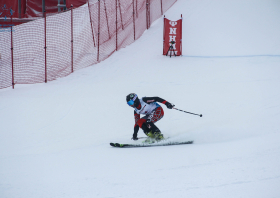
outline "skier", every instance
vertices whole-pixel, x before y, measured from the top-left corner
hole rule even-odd
[[[154,123],[158,121],[163,117],[164,113],[163,109],[157,102],[163,103],[168,107],[166,108],[172,109],[175,105],[172,104],[161,98],[157,97],[144,97],[141,99],[137,98],[139,97],[134,93],[130,93],[132,94],[127,95],[126,100],[128,105],[134,108],[134,116],[135,120],[134,131],[132,139],[134,140],[138,140],[137,135],[139,128],[139,126],[148,137],[153,138],[157,140],[160,140],[164,138],[160,131]],[[140,119],[140,114],[144,114],[145,116],[141,118]]]

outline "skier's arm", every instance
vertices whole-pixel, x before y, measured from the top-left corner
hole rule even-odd
[[[134,126],[134,131],[132,139],[134,140],[138,140],[137,135],[137,134],[139,130],[139,126],[137,125]]]
[[[174,105],[159,97],[144,97],[143,100],[144,102],[149,104],[155,102],[159,102],[164,104],[168,107],[167,108],[171,109],[176,105]]]
[[[138,127],[137,122],[140,118],[140,115],[138,114],[134,111],[134,116],[135,120],[134,131],[132,139],[134,140],[138,140],[137,135],[137,134],[139,130],[139,125]]]

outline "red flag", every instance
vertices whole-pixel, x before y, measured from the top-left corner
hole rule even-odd
[[[171,45],[172,45],[173,48],[176,55],[177,56],[183,55],[182,54],[182,19],[175,21],[171,21],[165,18],[164,19],[164,30],[163,43],[164,41],[163,48],[163,55],[166,55],[168,51],[168,55],[174,55],[173,51],[169,50]]]

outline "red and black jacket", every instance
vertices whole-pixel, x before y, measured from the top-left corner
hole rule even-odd
[[[159,97],[143,97],[142,99],[145,103],[150,104],[150,103],[159,102],[166,105],[170,103],[163,99]],[[139,124],[138,126],[137,122],[140,118],[140,114],[136,113],[136,111],[134,111],[135,124],[134,127],[134,132],[133,136],[137,137],[137,135],[139,128]],[[141,108],[141,105],[139,101],[137,105],[136,103],[136,108],[139,109]]]

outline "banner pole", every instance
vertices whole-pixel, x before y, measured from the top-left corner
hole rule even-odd
[[[164,56],[164,52],[165,38],[165,16],[164,14],[163,23],[163,54]]]
[[[98,50],[97,55],[97,62],[99,62],[99,55],[100,41],[100,0],[98,0],[98,44],[97,49],[98,47],[97,52]]]
[[[94,47],[96,46],[95,41],[93,29],[92,23],[93,21],[92,20],[90,8],[89,0],[88,1],[88,7],[90,19],[91,26],[92,34],[93,39]],[[105,1],[104,2],[105,4]]]
[[[108,33],[109,39],[111,39],[110,34],[108,21],[107,10],[105,2],[105,0],[104,1],[104,8],[105,6],[104,10],[105,8],[105,13],[107,25]]]
[[[116,19],[116,49],[115,49],[117,52],[118,48],[118,23],[117,14],[118,10],[117,12],[118,8],[118,6],[117,2],[118,4],[117,0],[115,0],[116,12],[116,17],[115,15]]]
[[[45,39],[44,37],[45,43],[43,44],[45,44],[44,48],[45,54],[45,83],[47,83],[47,39],[46,30],[47,32],[46,27],[46,13],[45,9],[43,13],[44,17],[44,35]]]
[[[121,20],[122,30],[124,30],[124,27],[122,17],[121,7],[120,0],[118,0],[119,4],[120,18]]]
[[[134,36],[134,41],[135,39],[135,7],[134,3],[135,5],[134,1],[135,0],[133,0],[132,4],[133,2],[133,22]]]
[[[163,9],[162,4],[162,0],[161,1],[161,15],[163,15]]]
[[[11,56],[12,70],[12,87],[14,90],[14,84],[15,86],[14,79],[14,67],[13,52],[13,25],[11,25]],[[11,23],[13,23],[12,16],[11,17]]]
[[[136,1],[136,8],[135,6],[136,10],[136,17],[138,20],[138,6],[137,6],[138,4],[137,0]]]
[[[182,53],[182,22],[181,24],[181,45],[180,43],[181,47],[180,45],[181,49],[181,56],[183,56]],[[183,18],[181,13],[181,19],[183,23]]]
[[[71,3],[71,9],[70,7],[71,11],[71,73],[75,72],[74,71],[73,60],[73,49],[74,51],[73,46],[73,6]]]

